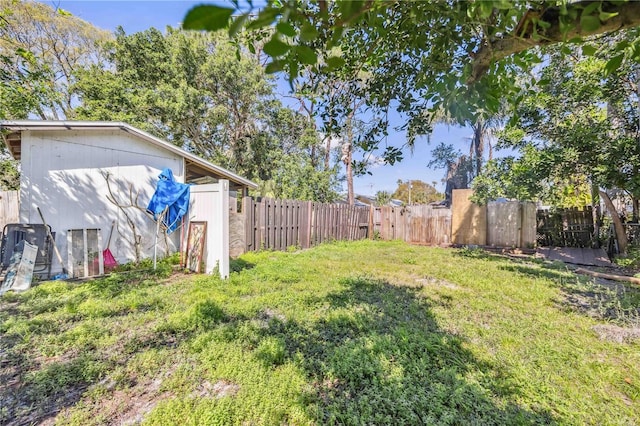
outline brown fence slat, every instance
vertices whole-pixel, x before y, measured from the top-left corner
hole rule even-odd
[[[246,196],[242,203],[246,218],[247,250],[271,249],[284,250],[291,246],[307,248],[329,241],[340,240],[355,240],[371,237],[376,233],[384,240],[399,239],[416,244],[438,245],[450,243],[451,229],[450,211],[446,209],[435,209],[429,206],[389,207],[366,207],[263,198],[258,201]]]

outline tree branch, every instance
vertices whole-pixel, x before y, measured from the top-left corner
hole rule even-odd
[[[616,7],[612,11],[619,13],[602,23],[598,29],[591,31],[582,30],[579,19],[575,20],[572,27],[566,34],[561,31],[559,13],[548,13],[554,10],[547,9],[541,18],[550,25],[539,38],[534,39],[530,31],[523,31],[519,34],[512,34],[490,41],[482,46],[475,54],[472,64],[472,73],[466,84],[471,84],[479,80],[487,71],[493,62],[536,46],[543,46],[562,42],[578,37],[584,37],[616,31],[640,25],[640,2],[633,1]],[[523,28],[534,24],[530,22],[531,18],[527,13],[517,27]],[[572,5],[574,7],[585,2],[579,2]],[[549,18],[544,19],[548,14]]]

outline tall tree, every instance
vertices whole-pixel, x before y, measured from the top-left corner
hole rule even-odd
[[[0,0],[0,119],[24,119],[34,115],[42,119],[69,118],[74,98],[69,88],[74,80],[74,72],[79,67],[99,60],[100,50],[97,43],[108,38],[109,34],[61,11],[56,11],[43,3],[13,0]],[[0,141],[0,168],[2,172],[0,187],[7,190],[19,189],[19,164],[11,159],[4,145]]]
[[[88,23],[61,10],[56,10],[43,3],[30,1],[0,0],[0,75],[3,81],[4,92],[10,96],[0,103],[0,113],[6,117],[20,118],[32,113],[42,119],[60,119],[71,118],[75,100],[71,87],[75,80],[75,72],[81,67],[100,62],[102,54],[100,44],[111,37],[109,33],[99,29]],[[16,89],[15,85],[7,84],[7,80],[20,83],[20,88]],[[12,108],[20,97],[19,112]]]
[[[285,107],[275,98],[272,80],[266,76],[257,56],[236,49],[225,34],[186,32],[168,27],[165,34],[154,28],[128,35],[121,29],[117,29],[115,40],[108,45],[109,67],[91,66],[80,72],[75,89],[83,103],[75,111],[78,117],[97,120],[119,120],[128,122],[213,162],[261,183],[264,194],[325,200],[333,195],[335,186],[335,169],[323,170],[314,151],[319,143],[318,133],[308,118]],[[317,190],[292,190],[304,181],[307,177],[310,185],[318,185]]]
[[[397,188],[391,196],[391,198],[399,200],[408,205],[417,204],[425,204],[437,201],[441,201],[443,198],[443,194],[439,193],[433,185],[419,180],[409,180],[405,181],[399,180]]]
[[[622,189],[634,200],[633,205],[637,207],[640,194],[638,167],[640,156],[640,134],[637,83],[638,65],[629,63],[619,67],[612,67],[608,58],[618,53],[615,47],[619,40],[608,40],[612,43],[599,43],[599,49],[592,45],[586,45],[580,49],[572,49],[564,54],[556,51],[550,57],[548,65],[541,70],[535,89],[526,91],[514,111],[514,117],[503,133],[502,144],[520,147],[524,155],[520,159],[501,160],[502,171],[493,167],[493,181],[516,182],[520,179],[520,184],[512,185],[512,190],[527,186],[534,196],[542,189],[539,185],[546,180],[561,182],[572,176],[586,176],[592,186],[593,202],[597,201],[600,188]],[[491,185],[492,178],[485,176],[479,183],[479,193],[484,193]],[[637,37],[637,30],[633,30],[621,36],[632,40]],[[611,218],[618,223],[618,212],[610,210]],[[605,198],[607,209],[614,205]],[[497,184],[494,189],[508,189]],[[532,185],[521,185],[528,182]]]

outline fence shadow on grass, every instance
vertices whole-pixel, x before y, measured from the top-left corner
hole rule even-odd
[[[519,388],[499,366],[480,361],[464,348],[462,338],[442,330],[431,312],[429,301],[419,296],[416,289],[394,286],[383,281],[369,278],[344,279],[345,290],[328,295],[330,308],[322,318],[310,325],[273,318],[264,332],[264,337],[275,337],[284,341],[286,356],[302,364],[312,383],[312,388],[302,405],[321,424],[553,424],[557,421],[549,412],[539,412],[517,405]]]
[[[470,259],[476,259],[488,261],[492,261],[501,262],[505,260],[505,256],[500,254],[495,253],[481,248],[462,247],[462,248],[457,249],[452,253],[456,257],[460,257]]]

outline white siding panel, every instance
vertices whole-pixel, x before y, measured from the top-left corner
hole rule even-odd
[[[132,201],[145,208],[154,192],[158,175],[165,166],[171,168],[177,180],[184,182],[184,161],[179,155],[168,152],[120,131],[53,131],[34,134],[25,131],[22,136],[22,170],[20,220],[24,223],[41,223],[36,207],[40,207],[47,222],[57,234],[56,243],[62,253],[67,253],[66,234],[67,229],[98,228],[102,229],[102,240],[106,244],[112,220],[117,220],[111,244],[111,250],[119,263],[133,260],[132,232],[122,212],[106,198],[108,193],[104,174],[110,173],[113,192],[122,204],[128,204]],[[134,217],[142,238],[143,257],[152,256],[155,225],[143,211],[129,207],[126,211]],[[169,249],[175,252],[177,245],[177,236],[172,236]],[[54,270],[61,270],[58,262],[54,259]]]
[[[205,272],[211,274],[217,266],[221,278],[227,278],[229,273],[229,182],[221,179],[217,184],[197,185],[191,187],[191,200],[189,217],[191,221],[207,221],[207,231],[204,254],[205,264]]]

